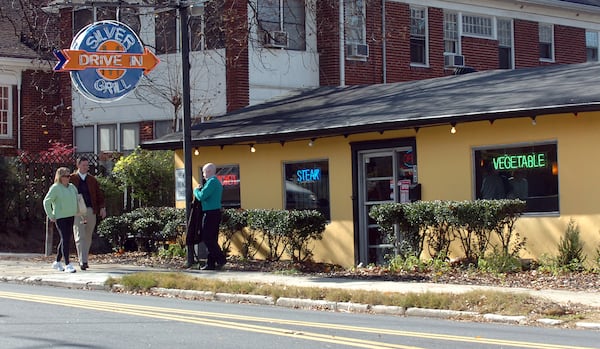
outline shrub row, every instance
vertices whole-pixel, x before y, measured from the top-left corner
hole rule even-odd
[[[312,258],[312,250],[309,244],[315,240],[321,240],[327,221],[321,213],[315,210],[278,210],[256,209],[247,210],[237,209],[225,209],[220,227],[222,238],[222,246],[225,252],[230,251],[232,241],[237,238],[240,242],[240,252],[243,258],[253,258],[259,251],[269,260],[279,260],[285,255],[295,261],[304,261]],[[185,231],[185,210],[168,207],[146,207],[137,209],[119,216],[112,216],[101,221],[98,225],[98,236],[105,237],[115,250],[124,249],[128,240],[135,239],[138,249],[149,251],[156,251],[168,241],[185,241],[185,239],[176,239]]]
[[[463,256],[469,263],[476,263],[489,251],[494,251],[502,256],[516,256],[524,246],[525,242],[514,229],[514,224],[525,208],[525,202],[520,200],[477,200],[475,201],[420,201],[412,203],[391,203],[374,206],[369,213],[370,217],[374,219],[387,239],[395,245],[399,256],[406,258],[410,256],[420,256],[426,246],[430,256],[434,259],[447,256],[452,241],[458,240],[462,249]],[[496,239],[492,239],[492,234],[496,235]]]

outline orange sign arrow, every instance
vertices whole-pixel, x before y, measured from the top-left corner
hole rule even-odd
[[[154,69],[161,60],[147,48],[145,48],[145,52],[141,54],[121,52],[107,52],[103,51],[97,52],[88,52],[84,50],[78,50],[66,49],[60,50],[66,60],[62,65],[54,70],[61,71],[82,70],[89,69],[143,69],[145,75]]]

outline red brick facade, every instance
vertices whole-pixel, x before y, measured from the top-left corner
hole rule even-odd
[[[369,58],[365,61],[345,60],[345,85],[383,83],[385,78],[388,83],[432,78],[453,74],[455,70],[444,68],[444,54],[443,9],[430,7],[427,11],[428,29],[428,66],[422,67],[410,64],[410,5],[387,1],[385,11],[385,46],[386,56],[383,60],[382,19],[381,1],[367,1],[366,36],[369,47]],[[586,61],[585,29],[554,25],[555,62],[541,62],[539,56],[538,23],[514,19],[514,42],[515,68],[532,67],[548,64],[580,63]],[[318,45],[320,57],[320,85],[340,85],[339,46],[337,20],[339,15],[338,0],[320,2],[318,17],[319,28]],[[462,36],[461,41],[462,54],[465,58],[465,65],[479,71],[499,68],[499,45],[497,40]],[[383,69],[384,60],[386,66],[385,73]],[[321,18],[328,18],[327,22]]]
[[[248,3],[244,0],[226,0],[224,19],[226,32],[225,36],[226,50],[226,94],[227,112],[233,111],[244,107],[249,104],[249,67],[248,44]]]

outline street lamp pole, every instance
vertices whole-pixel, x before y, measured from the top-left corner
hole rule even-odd
[[[186,222],[190,212],[192,197],[192,159],[191,124],[190,78],[189,45],[189,29],[188,25],[189,19],[189,6],[187,0],[182,0],[179,4],[179,9],[181,21],[181,50],[182,72],[182,89],[183,117],[183,139],[184,167],[186,200],[185,204],[186,210]]]

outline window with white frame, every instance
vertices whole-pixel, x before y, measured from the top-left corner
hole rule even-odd
[[[189,21],[190,51],[196,51],[224,48],[225,43],[223,24],[222,20],[223,1],[207,1],[201,4],[191,7]]]
[[[12,89],[11,86],[5,85],[0,85],[0,137],[5,138],[12,137],[12,99],[11,94]]]
[[[345,29],[346,43],[366,44],[365,36],[366,34],[365,21],[365,4],[363,0],[350,0],[344,2]]]
[[[158,121],[154,121],[153,134],[154,139],[156,139],[166,135],[174,132],[173,127],[173,121],[171,120],[160,120]]]
[[[466,14],[462,14],[462,31],[463,35],[488,38],[493,38],[493,18],[489,16],[474,15]]]
[[[448,12],[444,11],[444,53],[460,54],[459,40],[458,23],[458,14],[454,12]]]
[[[116,141],[117,139],[117,128],[115,124],[108,125],[98,125],[98,152],[112,152],[118,150]]]
[[[540,60],[550,61],[554,61],[554,45],[553,24],[539,23],[539,50]]]
[[[410,49],[411,63],[422,64],[427,64],[427,37],[428,33],[427,26],[427,21],[426,8],[412,7],[410,9]]]
[[[134,32],[139,34],[141,25],[138,10],[134,8],[118,8],[118,12],[116,7],[98,7],[81,8],[73,11],[73,35],[77,34],[84,27],[96,21],[107,20],[117,20],[129,26]]]
[[[139,123],[128,123],[124,124],[120,124],[120,148],[119,150],[125,154],[131,153],[139,144]]]
[[[499,69],[514,69],[513,60],[513,37],[512,20],[508,19],[497,19],[497,35],[499,46]]]
[[[172,9],[170,10],[160,11],[155,16],[155,48],[156,54],[176,53],[178,48],[177,41],[177,10]]]
[[[277,47],[286,48],[292,50],[306,50],[305,5],[304,0],[257,0],[258,31],[259,38],[266,47]]]
[[[81,127],[75,127],[75,137],[76,153],[94,153],[94,126],[83,126]]]
[[[599,57],[598,53],[599,47],[598,32],[592,31],[586,31],[586,45],[587,61],[590,62],[597,62]]]

